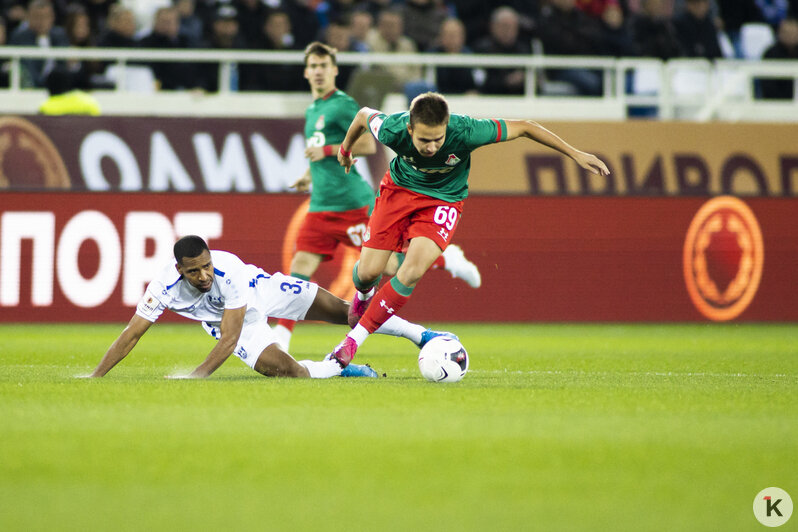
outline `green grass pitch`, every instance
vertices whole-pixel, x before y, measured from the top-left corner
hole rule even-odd
[[[372,336],[356,358],[388,374],[386,379],[277,380],[260,377],[232,357],[210,380],[165,380],[164,375],[189,371],[203,360],[213,342],[197,325],[161,324],[151,329],[128,358],[102,380],[76,379],[92,370],[122,325],[4,325],[0,326],[0,531],[54,530],[442,530],[765,530],[752,515],[753,497],[765,487],[779,486],[798,503],[798,325],[728,324],[656,325],[436,324],[458,333],[471,356],[470,372],[461,383],[445,385],[424,382],[416,367],[417,350],[406,340]],[[301,324],[291,346],[298,358],[320,358],[346,333],[342,327]],[[780,529],[798,530],[797,516]]]

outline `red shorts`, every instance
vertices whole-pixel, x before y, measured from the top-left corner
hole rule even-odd
[[[296,250],[322,255],[325,261],[331,259],[339,243],[356,249],[360,249],[369,218],[369,207],[365,206],[359,209],[340,212],[308,212],[305,217],[297,235]]]
[[[380,194],[377,199],[364,238],[363,246],[369,248],[396,251],[400,252],[409,240],[416,237],[423,236],[432,239],[443,251],[450,243],[462,213],[463,201],[451,203],[397,186],[387,172],[380,185]]]

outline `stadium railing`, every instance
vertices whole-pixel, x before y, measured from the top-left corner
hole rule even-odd
[[[454,96],[459,109],[470,114],[492,116],[499,114],[507,116],[508,109],[520,117],[530,117],[590,120],[622,120],[633,114],[663,119],[745,121],[798,121],[798,89],[792,100],[763,100],[757,97],[758,80],[768,78],[791,79],[794,87],[798,82],[798,61],[778,61],[675,59],[667,61],[639,58],[485,55],[355,53],[345,52],[338,55],[338,64],[370,69],[382,66],[414,64],[422,67],[424,80],[430,87],[435,85],[436,67],[501,68],[519,68],[525,71],[524,95],[520,96]],[[34,113],[45,91],[22,87],[22,62],[27,59],[42,59],[110,62],[117,67],[116,90],[95,90],[106,114],[241,116],[303,116],[308,94],[284,93],[278,94],[231,92],[230,87],[235,65],[245,63],[282,64],[303,64],[303,52],[79,48],[49,48],[0,46],[0,63],[10,62],[10,81],[8,89],[0,89],[0,113]],[[189,91],[136,91],[125,77],[137,72],[129,66],[144,63],[175,62],[219,63],[219,93],[202,95]],[[602,72],[602,96],[588,97],[558,92],[547,93],[547,72],[559,69],[584,69]],[[395,95],[384,106],[404,107],[407,101]]]

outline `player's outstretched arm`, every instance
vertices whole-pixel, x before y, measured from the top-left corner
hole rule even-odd
[[[566,142],[561,138],[534,121],[528,120],[506,120],[507,130],[507,141],[522,137],[526,137],[558,151],[571,158],[583,168],[593,173],[601,175],[609,175],[609,171],[605,163],[594,155],[578,150]]]
[[[115,341],[111,345],[98,365],[89,377],[102,377],[109,371],[131,351],[141,337],[149,328],[153,323],[137,315],[134,315],[126,327]]]
[[[368,128],[368,117],[372,114],[379,111],[366,107],[362,107],[358,112],[349,127],[346,135],[340,146],[337,157],[340,165],[345,167],[345,172],[348,173],[355,161],[353,157],[353,150],[355,149],[356,143],[361,136]]]
[[[289,188],[293,188],[300,192],[305,192],[309,190],[312,179],[311,178],[310,169],[308,168],[299,179],[289,186]]]
[[[329,156],[337,156],[340,150],[340,144],[331,144],[323,146],[312,146],[306,148],[304,154],[311,162],[318,162]],[[376,144],[374,138],[370,135],[361,135],[355,142],[351,151],[353,156],[366,155],[370,155],[376,153]]]
[[[220,329],[220,338],[203,363],[194,370],[188,377],[193,378],[203,378],[208,376],[214,372],[232,353],[239,339],[243,325],[247,307],[246,305],[235,309],[225,309],[222,318]]]

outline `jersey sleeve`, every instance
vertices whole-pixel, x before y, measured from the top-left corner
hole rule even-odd
[[[376,140],[380,140],[380,133],[385,120],[388,116],[383,113],[375,112],[370,114],[367,120],[369,130]]]
[[[406,122],[402,120],[403,113],[399,113],[388,115],[378,112],[370,114],[368,121],[369,129],[374,137],[381,143],[390,148],[393,148],[401,138],[401,133],[406,132]]]
[[[144,294],[138,302],[135,314],[151,322],[155,322],[168,306],[162,300],[162,295],[165,291],[159,282],[154,280],[148,286]]]
[[[505,120],[501,119],[477,119],[469,117],[465,117],[464,127],[465,139],[471,149],[475,149],[484,145],[500,142],[507,140],[507,126]]]

